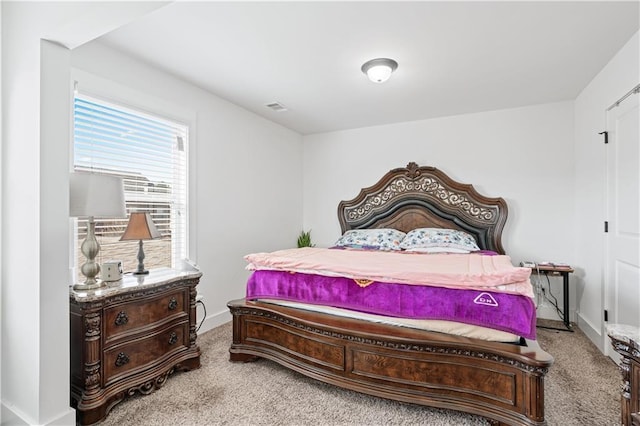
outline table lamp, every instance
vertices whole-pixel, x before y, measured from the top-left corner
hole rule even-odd
[[[81,267],[81,272],[86,278],[85,283],[78,283],[73,286],[74,290],[82,291],[91,290],[100,287],[104,284],[95,278],[101,270],[95,259],[100,250],[100,246],[95,236],[95,217],[106,218],[125,218],[126,214],[123,183],[122,178],[110,175],[82,172],[75,172],[70,174],[69,187],[69,217],[88,218],[87,235],[81,246],[81,251],[86,258],[86,262]]]
[[[150,273],[144,267],[143,261],[145,257],[143,249],[143,240],[156,239],[162,236],[156,227],[149,213],[141,212],[132,212],[130,216],[128,225],[120,240],[139,240],[139,248],[137,257],[138,261],[138,265],[137,270],[132,273],[135,275],[142,275]]]

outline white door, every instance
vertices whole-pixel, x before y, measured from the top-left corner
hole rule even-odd
[[[608,312],[608,323],[628,324],[640,327],[640,132],[638,100],[639,96],[636,91],[607,112],[607,127],[609,144],[606,148],[607,156],[607,210],[608,229],[605,262],[605,308]],[[616,360],[611,345],[607,341],[606,348],[607,354]]]

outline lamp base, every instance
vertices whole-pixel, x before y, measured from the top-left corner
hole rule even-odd
[[[149,271],[148,270],[145,270],[141,271],[136,271],[132,272],[132,275],[145,275],[149,274]]]
[[[93,216],[89,216],[87,224],[87,234],[85,239],[81,245],[81,251],[86,258],[86,262],[80,268],[82,273],[86,278],[85,283],[78,283],[73,286],[73,289],[77,291],[84,291],[93,290],[103,286],[102,282],[96,279],[96,277],[100,271],[100,265],[94,261],[100,250],[100,246],[95,236],[95,224]]]
[[[73,290],[78,292],[94,290],[100,288],[102,288],[105,284],[101,281],[93,280],[95,281],[92,283],[77,283],[73,285]]]

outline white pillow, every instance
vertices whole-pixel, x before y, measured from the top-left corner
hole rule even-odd
[[[470,252],[480,250],[473,236],[465,232],[451,229],[431,228],[419,228],[408,232],[399,247],[405,250],[411,250],[421,248],[441,248],[466,250]]]
[[[463,254],[470,253],[470,250],[451,247],[418,247],[414,248],[405,250],[405,252],[410,253],[461,253]]]
[[[406,234],[404,232],[389,228],[382,228],[378,229],[364,229],[350,230],[344,233],[337,241],[335,245],[340,247],[366,249],[387,250],[401,250],[400,244]]]

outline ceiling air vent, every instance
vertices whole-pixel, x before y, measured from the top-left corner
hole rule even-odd
[[[277,112],[282,112],[287,111],[287,107],[286,107],[282,104],[278,102],[273,102],[265,105],[267,107]]]

